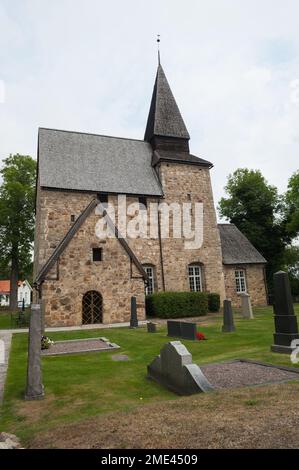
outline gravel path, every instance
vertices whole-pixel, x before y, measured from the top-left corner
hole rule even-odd
[[[1,340],[0,349],[0,406],[1,404],[3,399],[4,389],[7,371],[9,355],[11,344],[12,335],[10,332],[6,332],[2,331],[0,331],[0,342]],[[4,362],[2,362],[2,357],[3,345],[2,340],[4,343]]]
[[[299,380],[299,373],[289,371],[273,367],[252,363],[240,361],[234,361],[236,362],[211,364],[199,367],[213,386],[217,389],[233,388],[242,387],[253,385],[258,385],[270,383],[281,382],[291,380]]]

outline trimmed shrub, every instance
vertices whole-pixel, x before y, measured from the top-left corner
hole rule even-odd
[[[156,293],[146,296],[146,314],[149,316],[163,318],[178,318],[194,316],[202,316],[208,314],[208,294],[203,292],[159,292],[161,293]]]
[[[208,296],[208,306],[209,312],[218,312],[220,309],[220,295],[216,293],[209,293]]]

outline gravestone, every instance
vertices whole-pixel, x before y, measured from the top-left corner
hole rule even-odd
[[[250,297],[250,295],[246,293],[242,293],[241,295],[240,293],[241,299],[241,311],[243,318],[249,319],[253,319],[254,318],[253,315]]]
[[[299,339],[297,320],[294,310],[293,303],[288,275],[286,272],[280,271],[274,274],[274,314],[275,326],[274,343],[271,347],[272,352],[291,354],[292,350],[291,343],[294,340]]]
[[[28,343],[28,354],[27,377],[27,382],[25,395],[25,399],[30,400],[42,399],[44,396],[44,388],[42,383],[41,360],[41,339],[42,335],[41,328],[41,309],[39,304],[31,304],[31,310]]]
[[[168,320],[167,323],[167,335],[173,337],[181,337],[181,322],[179,321]]]
[[[156,333],[157,331],[157,324],[152,322],[148,322],[147,325],[147,331],[150,333]]]
[[[206,378],[198,365],[192,363],[192,356],[183,344],[179,341],[173,341],[164,345],[159,354],[147,368],[148,374],[148,378],[152,379],[178,394],[183,395],[188,395],[196,393],[207,392],[213,390],[212,386]]]
[[[137,328],[138,326],[137,309],[136,297],[132,296],[131,299],[131,311],[130,324],[130,328]]]
[[[223,305],[223,321],[222,332],[234,332],[235,330],[232,307],[230,300],[224,300]]]
[[[182,322],[181,323],[181,336],[183,339],[196,340],[197,328],[196,323]]]

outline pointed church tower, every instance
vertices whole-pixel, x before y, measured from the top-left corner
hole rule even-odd
[[[179,204],[182,208],[184,203],[191,204],[195,214],[194,206],[198,203],[203,204],[203,243],[188,245],[184,233],[179,238],[167,237],[161,239],[160,246],[163,286],[165,291],[176,291],[201,290],[211,292],[219,292],[224,299],[224,289],[222,259],[219,231],[217,225],[210,175],[210,169],[214,166],[211,162],[190,154],[189,147],[190,136],[187,129],[162,67],[159,61],[145,133],[144,140],[150,144],[153,150],[152,164],[158,175],[163,188],[164,200],[167,204]],[[191,285],[193,272],[197,273],[197,286]],[[158,279],[160,274],[157,269]]]
[[[150,143],[154,149],[162,149],[175,150],[189,152],[189,141],[190,137],[177,104],[173,95],[161,64],[159,63],[153,92],[148,119],[145,133],[144,140]]]

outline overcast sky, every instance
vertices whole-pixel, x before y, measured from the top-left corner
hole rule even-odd
[[[0,113],[0,160],[12,153],[29,154],[36,158],[37,132],[40,126],[143,139],[144,132],[157,65],[156,34],[161,34],[161,62],[190,134],[192,153],[213,162],[212,179],[216,203],[223,194],[227,176],[238,167],[247,167],[261,170],[269,182],[277,186],[282,193],[286,188],[288,179],[299,166],[299,0],[108,0],[0,0]]]

